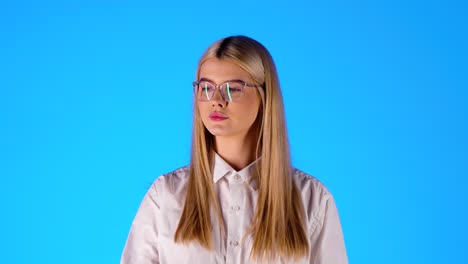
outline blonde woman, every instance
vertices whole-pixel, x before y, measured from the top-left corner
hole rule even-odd
[[[158,177],[146,194],[134,219],[121,259],[121,264],[172,263],[317,263],[342,264],[348,263],[338,214],[333,197],[323,184],[316,179],[291,166],[283,105],[277,73],[272,57],[262,44],[246,36],[232,36],[217,41],[208,48],[199,61],[194,88],[193,140],[190,165]]]

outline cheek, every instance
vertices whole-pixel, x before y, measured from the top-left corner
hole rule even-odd
[[[197,104],[197,108],[199,113],[202,114],[203,117],[203,114],[206,110],[206,104],[202,102],[198,101]]]
[[[253,120],[254,122],[257,117],[260,111],[259,112],[259,108],[257,104],[256,107],[251,108],[253,109],[251,112],[251,116]]]
[[[209,118],[208,117],[211,110],[211,106],[208,103],[204,102],[197,102],[197,108],[199,117],[204,125],[206,125],[209,120]]]
[[[259,113],[260,112],[261,100],[259,96],[258,96],[254,98],[249,102],[249,108],[251,113],[254,117],[255,118]]]
[[[260,111],[260,103],[256,100],[251,100],[248,104],[248,105],[243,106],[243,116],[248,117],[249,123],[253,123],[257,117]]]

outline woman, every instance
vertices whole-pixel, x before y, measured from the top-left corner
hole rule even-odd
[[[145,196],[134,220],[120,262],[126,264],[165,263],[347,263],[345,247],[337,210],[332,195],[318,180],[291,166],[283,105],[276,69],[272,58],[266,48],[253,39],[243,36],[234,36],[217,41],[208,48],[200,60],[194,84],[195,94],[193,140],[190,166],[184,167],[157,178]]]

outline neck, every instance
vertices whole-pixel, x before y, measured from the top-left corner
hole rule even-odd
[[[234,169],[238,171],[246,167],[256,159],[255,154],[256,142],[255,137],[243,136],[245,137],[215,137],[215,151]]]

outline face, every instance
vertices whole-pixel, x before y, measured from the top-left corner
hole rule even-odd
[[[260,109],[261,99],[256,87],[252,87],[244,86],[242,96],[237,100],[233,102],[226,102],[222,97],[219,90],[216,91],[211,101],[197,101],[198,109],[203,123],[209,132],[216,137],[245,137],[255,121]],[[237,80],[241,80],[248,83],[254,83],[247,72],[235,64],[226,60],[222,60],[215,58],[210,58],[201,65],[199,72],[199,79],[207,80],[217,85],[221,85],[228,81]]]

